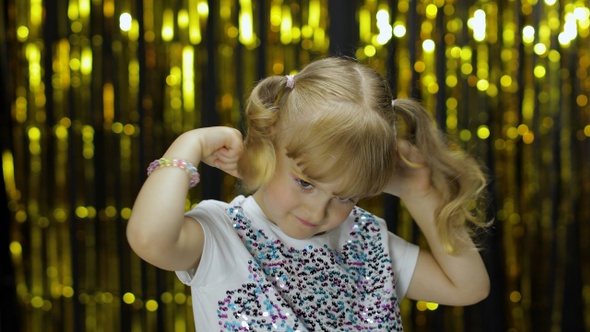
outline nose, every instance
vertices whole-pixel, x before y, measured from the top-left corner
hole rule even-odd
[[[309,195],[314,197],[309,197],[307,204],[307,217],[309,221],[315,224],[319,223],[325,219],[328,213],[329,205],[331,201],[332,197],[316,195]]]

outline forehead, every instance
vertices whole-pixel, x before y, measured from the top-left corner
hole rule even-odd
[[[350,116],[342,116],[342,110],[322,111],[321,116],[317,114],[308,116],[292,117],[282,120],[277,131],[276,146],[281,148],[275,152],[278,157],[284,155],[292,160],[303,175],[317,183],[330,184],[333,192],[337,192],[339,197],[360,197],[373,196],[381,193],[394,169],[395,149],[395,132],[383,118],[366,110],[358,110],[345,113]],[[354,114],[357,118],[351,118],[350,114]]]

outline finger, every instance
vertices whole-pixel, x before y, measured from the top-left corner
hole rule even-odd
[[[425,166],[425,160],[423,156],[418,149],[418,148],[413,145],[406,140],[399,140],[398,145],[398,155],[402,163],[413,168],[417,168]]]
[[[231,132],[233,132],[229,135],[227,137],[224,147],[231,151],[237,151],[241,152],[243,148],[243,141],[241,132],[239,130],[232,128],[230,128]]]
[[[217,151],[212,155],[212,160],[213,166],[221,169],[225,171],[229,171],[237,169],[237,164],[239,159],[239,155],[234,152],[228,151],[225,149],[221,149]]]
[[[235,151],[228,151],[228,150],[224,148],[219,150],[214,153],[214,157],[219,160],[226,163],[232,162],[236,162],[239,160],[240,154],[239,154]]]
[[[235,177],[239,177],[238,174],[238,168],[236,163],[223,163],[219,161],[216,161],[214,165],[214,166],[223,171]]]
[[[214,155],[207,157],[202,160],[202,162],[210,166],[217,167],[215,164],[217,159]]]

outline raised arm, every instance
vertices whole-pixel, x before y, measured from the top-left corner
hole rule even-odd
[[[423,233],[428,243],[429,249],[420,251],[416,267],[406,295],[410,299],[429,301],[447,305],[468,305],[476,303],[486,298],[489,292],[490,282],[485,266],[479,253],[470,238],[466,230],[462,235],[465,239],[463,247],[456,253],[450,254],[444,247],[437,230],[435,211],[439,210],[442,201],[439,192],[430,184],[430,171],[428,167],[410,166],[404,161],[386,188],[384,192],[400,197],[409,212]],[[400,147],[401,154],[407,156],[411,162],[418,164],[423,162],[422,155],[415,149],[402,140]]]
[[[185,171],[177,167],[160,167],[147,178],[136,199],[127,228],[127,238],[132,249],[145,261],[160,268],[168,270],[184,270],[195,268],[200,260],[204,242],[203,231],[199,223],[192,219],[185,217],[185,202],[189,185],[189,179]],[[237,163],[242,151],[242,137],[240,132],[235,129],[227,127],[210,127],[192,130],[181,135],[173,142],[162,157],[170,159],[182,159],[196,166],[203,162],[221,169],[237,177]]]

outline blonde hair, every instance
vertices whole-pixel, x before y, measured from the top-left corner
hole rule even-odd
[[[442,193],[443,205],[437,212],[439,233],[449,252],[453,252],[461,240],[459,234],[468,221],[479,226],[470,204],[485,185],[485,178],[478,165],[465,154],[449,150],[428,112],[413,100],[396,100],[394,109],[390,90],[386,81],[373,69],[351,60],[343,58],[326,58],[310,63],[295,76],[293,88],[288,88],[288,78],[283,76],[272,76],[260,81],[252,91],[245,110],[247,125],[244,153],[239,162],[239,170],[245,192],[253,192],[273,178],[277,154],[283,151],[296,162],[306,176],[315,181],[325,182],[339,179],[343,182],[342,192],[337,193],[343,197],[365,197],[380,194],[394,173],[398,158],[396,114],[399,113],[404,121],[408,141],[416,146],[426,157],[432,173],[432,184]]]
[[[443,134],[436,125],[431,115],[418,102],[408,99],[396,99],[395,104],[395,112],[401,117],[406,128],[403,138],[416,147],[424,157],[426,165],[431,169],[431,184],[440,194],[442,199],[441,206],[435,211],[438,233],[445,250],[450,253],[460,252],[463,246],[469,243],[470,238],[476,236],[477,232],[491,225],[486,219],[485,210],[487,179],[480,164],[473,158],[457,147],[448,144]],[[464,236],[469,234],[469,238]]]

